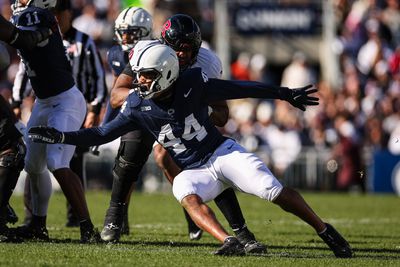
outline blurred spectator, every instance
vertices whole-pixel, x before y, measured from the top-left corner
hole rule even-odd
[[[232,79],[239,80],[250,80],[250,75],[249,71],[250,63],[250,56],[249,54],[245,52],[240,52],[236,60],[231,64],[231,73]]]
[[[339,141],[335,146],[333,152],[333,156],[338,163],[339,168],[338,168],[336,184],[338,190],[342,190],[347,191],[354,185],[358,185],[363,193],[365,190],[365,186],[362,166],[361,161],[361,147],[359,141],[354,125],[347,119],[343,116],[340,116],[335,119],[335,127],[338,131]]]
[[[310,84],[315,84],[316,80],[313,73],[311,69],[307,63],[307,56],[302,52],[298,51],[295,52],[289,65],[283,71],[281,84],[282,86],[291,87],[295,88]]]
[[[251,58],[249,66],[250,71],[249,75],[249,79],[253,81],[268,82],[267,80],[266,73],[266,69],[267,61],[264,55],[257,53],[259,54],[254,54]]]

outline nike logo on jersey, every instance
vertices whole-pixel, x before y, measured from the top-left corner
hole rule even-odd
[[[120,62],[116,61],[112,61],[112,63],[114,66],[118,66],[119,67],[121,65]]]
[[[151,110],[151,106],[142,106],[141,109],[141,111],[150,111]]]
[[[61,104],[59,103],[51,106],[53,107],[54,108],[55,108]]]
[[[191,87],[187,93],[184,93],[184,97],[187,98],[191,92],[192,90],[192,89]]]

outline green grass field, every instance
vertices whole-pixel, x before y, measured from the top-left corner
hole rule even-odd
[[[238,194],[241,205],[249,227],[256,235],[258,239],[268,245],[268,254],[263,256],[225,257],[218,257],[211,254],[220,244],[206,233],[200,241],[190,242],[187,236],[186,224],[181,208],[170,194],[147,194],[135,193],[132,198],[130,209],[130,218],[131,236],[123,237],[120,244],[79,245],[79,228],[65,228],[65,199],[62,194],[57,193],[52,196],[48,216],[48,228],[52,243],[28,242],[18,244],[0,244],[0,266],[159,266],[347,266],[400,266],[400,199],[393,195],[356,195],[321,193],[304,193],[303,196],[321,217],[332,224],[348,239],[354,250],[355,257],[351,259],[336,259],[331,252],[311,228],[292,215],[286,213],[274,205],[248,195]],[[101,230],[104,215],[109,199],[109,192],[88,192],[87,196],[92,217],[96,226]],[[11,202],[21,218],[23,213],[21,197],[13,196]],[[220,212],[216,211],[218,218],[228,227]],[[216,210],[215,205],[210,205]]]

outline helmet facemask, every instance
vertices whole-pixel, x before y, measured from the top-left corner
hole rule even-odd
[[[152,81],[149,88],[147,85],[136,83],[135,82],[134,86],[137,86],[134,90],[140,97],[144,99],[148,99],[152,98],[155,94],[161,91],[162,91],[160,86],[158,83],[161,77],[161,75],[157,70],[153,69],[144,69],[136,72],[136,77],[137,81],[139,81],[139,77],[142,75],[146,76],[146,79],[151,79]]]
[[[151,37],[152,25],[153,24],[151,15],[145,10],[141,8],[134,7],[130,7],[123,10],[118,16],[115,22],[115,34],[116,40],[121,46],[123,51],[127,51],[132,49],[138,41],[148,39]]]
[[[168,46],[161,44],[151,45],[142,48],[134,52],[130,56],[130,64],[132,68],[132,71],[136,73],[137,79],[141,84],[134,84],[137,86],[136,91],[140,97],[147,99],[152,98],[163,91],[170,89],[173,83],[175,82],[179,75],[179,66],[178,59],[174,50]],[[142,81],[144,77],[147,81],[145,86]],[[149,83],[151,79],[151,83]]]

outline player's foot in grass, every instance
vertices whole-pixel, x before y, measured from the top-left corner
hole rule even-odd
[[[244,247],[239,241],[236,237],[227,237],[224,242],[222,246],[214,252],[214,255],[225,256],[242,256],[246,254]]]
[[[81,236],[80,243],[85,244],[92,244],[101,243],[102,241],[100,237],[100,235],[97,229],[93,228],[91,229],[83,229],[82,226],[80,230],[81,232]]]
[[[236,236],[239,241],[244,247],[245,250],[247,254],[263,254],[267,253],[267,247],[263,244],[257,241],[253,233],[248,230],[247,227],[243,228],[243,229],[236,231]]]
[[[328,245],[335,255],[336,257],[341,258],[351,258],[352,256],[352,250],[348,242],[336,231],[334,227],[329,224],[326,224],[327,227],[325,231],[319,235],[324,242]]]
[[[18,243],[23,242],[23,239],[17,236],[15,232],[15,229],[9,228],[8,228],[5,224],[0,226],[0,243]]]
[[[15,233],[17,237],[24,239],[42,241],[49,241],[49,237],[47,228],[44,226],[35,225],[35,224],[31,222],[31,223],[24,225],[15,228]]]
[[[100,235],[97,229],[95,229],[90,219],[80,220],[80,230],[81,236],[80,243],[85,244],[100,243],[101,241]]]
[[[101,238],[103,241],[110,242],[118,242],[120,238],[121,234],[121,228],[122,226],[124,213],[125,205],[124,203],[118,203],[110,202],[110,206],[107,211],[106,213],[103,230],[101,232]]]

